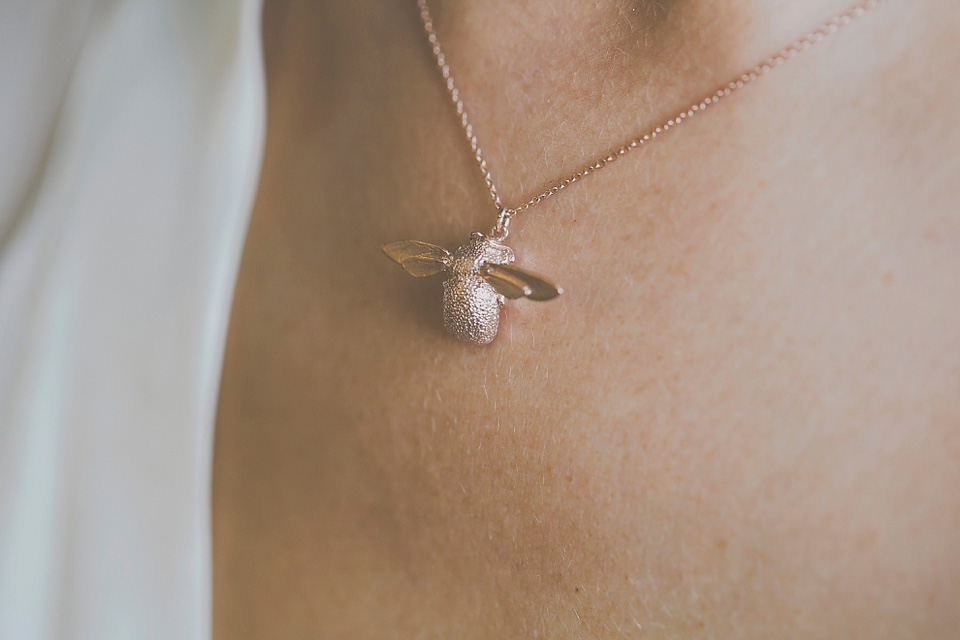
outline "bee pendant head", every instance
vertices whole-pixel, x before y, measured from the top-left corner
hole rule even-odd
[[[444,282],[443,309],[444,326],[454,337],[479,345],[490,343],[498,331],[500,308],[507,299],[526,297],[535,300],[550,300],[561,293],[560,287],[539,276],[510,265],[515,259],[513,250],[500,242],[475,231],[466,243],[452,253],[436,245],[420,241],[408,240],[389,243],[383,246],[384,253],[415,277],[424,277],[443,272],[448,275]]]

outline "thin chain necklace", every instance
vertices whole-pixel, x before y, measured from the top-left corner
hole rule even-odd
[[[506,299],[525,297],[535,300],[549,300],[561,294],[560,287],[542,277],[512,265],[515,252],[503,243],[509,234],[510,221],[518,214],[555,195],[567,187],[608,166],[626,154],[647,144],[688,119],[714,105],[838,31],[880,4],[884,0],[861,0],[844,12],[831,18],[709,95],[658,126],[635,137],[603,156],[587,164],[573,174],[554,182],[550,187],[514,208],[504,206],[444,54],[431,17],[427,0],[418,0],[421,19],[432,53],[497,213],[496,223],[489,234],[472,233],[468,242],[452,253],[441,247],[421,241],[407,240],[389,243],[383,246],[383,251],[413,276],[422,277],[444,272],[443,320],[447,331],[462,340],[480,345],[490,343],[497,333],[501,308]]]

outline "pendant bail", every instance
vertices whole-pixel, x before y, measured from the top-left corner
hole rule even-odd
[[[497,222],[490,234],[491,238],[499,242],[503,242],[509,235],[509,225],[513,214],[508,210],[502,207],[498,207],[498,217]]]

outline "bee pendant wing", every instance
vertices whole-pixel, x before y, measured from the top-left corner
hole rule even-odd
[[[433,275],[442,271],[448,266],[451,258],[450,253],[444,248],[426,242],[411,240],[403,240],[389,243],[382,246],[382,249],[387,256],[399,264],[410,274],[416,277],[424,277]]]
[[[552,299],[562,293],[562,289],[558,286],[543,278],[527,271],[516,267],[505,265],[486,263],[480,268],[480,275],[499,293],[507,298],[513,299],[525,296],[533,300],[543,301]]]

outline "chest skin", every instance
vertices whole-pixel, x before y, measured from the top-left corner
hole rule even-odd
[[[301,637],[348,638],[855,638],[954,637],[958,634],[960,487],[960,272],[957,164],[958,131],[954,41],[959,29],[947,2],[932,2],[923,12],[893,1],[828,44],[806,53],[733,99],[515,219],[510,240],[520,264],[564,283],[564,296],[547,304],[513,304],[503,309],[497,341],[479,349],[443,334],[441,282],[411,278],[379,254],[382,243],[409,236],[450,248],[496,219],[422,41],[415,10],[372,3],[265,3],[269,120],[264,168],[238,280],[225,360],[216,435],[213,500],[215,637]],[[650,30],[622,4],[600,18],[552,21],[534,4],[486,12],[480,2],[438,12],[438,26],[507,203],[516,202],[637,132],[638,125],[663,119],[795,35],[794,24],[813,24],[838,6],[805,2],[785,26],[747,2],[713,16],[709,3],[676,1]]]

